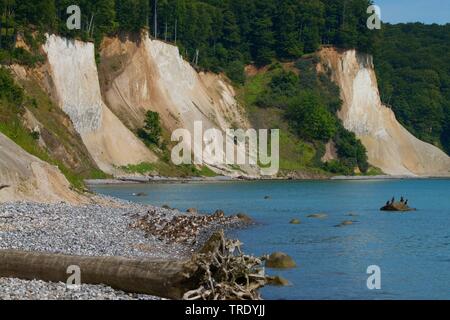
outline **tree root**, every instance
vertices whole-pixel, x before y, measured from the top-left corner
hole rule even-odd
[[[208,250],[204,250],[193,257],[192,263],[198,267],[196,274],[201,285],[196,289],[186,292],[183,297],[184,300],[260,300],[261,297],[258,290],[269,282],[269,278],[265,276],[261,259],[243,254],[240,248],[242,244],[238,241],[229,240],[225,239],[223,231],[214,234],[205,246]],[[212,246],[210,242],[215,242]]]
[[[208,227],[236,223],[240,222],[239,218],[232,216],[226,216],[222,211],[218,210],[214,214],[205,216],[185,215],[176,216],[170,219],[158,217],[155,210],[150,210],[147,214],[140,218],[130,225],[131,228],[143,230],[148,235],[156,237],[160,240],[169,243],[195,244],[201,231]]]

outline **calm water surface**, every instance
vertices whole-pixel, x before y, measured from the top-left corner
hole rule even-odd
[[[234,182],[99,186],[93,188],[96,192],[128,200],[156,205],[167,205],[184,210],[193,206],[206,213],[221,209],[230,214],[245,212],[258,222],[257,226],[244,230],[233,231],[228,235],[238,238],[245,243],[244,251],[258,255],[279,251],[286,252],[296,260],[298,268],[287,271],[268,270],[272,274],[280,274],[293,284],[289,287],[269,287],[262,290],[264,299],[450,299],[450,180],[391,180],[387,181],[318,181],[296,182]],[[406,197],[418,211],[404,214],[392,213],[380,213],[379,208],[394,195]],[[367,268],[371,265],[378,265],[381,269],[382,290],[367,290]],[[327,213],[329,218],[322,220],[306,218],[310,213]],[[334,226],[346,220],[358,221],[353,225],[339,228]],[[297,217],[303,222],[299,225],[290,225],[288,221]],[[140,199],[131,195],[140,191],[149,195]],[[266,201],[265,196],[272,197]],[[347,216],[352,213],[358,216]]]

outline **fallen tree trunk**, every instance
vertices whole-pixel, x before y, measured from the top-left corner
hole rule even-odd
[[[239,241],[226,240],[222,231],[213,235],[201,251],[196,254],[189,260],[184,261],[174,260],[170,261],[164,260],[132,259],[117,257],[99,257],[75,256],[38,252],[28,252],[12,250],[0,250],[0,277],[16,278],[28,280],[40,280],[54,282],[66,282],[70,275],[66,272],[71,265],[80,267],[81,284],[104,284],[116,289],[131,293],[147,294],[170,299],[208,300],[227,299],[248,299],[252,300],[261,299],[258,290],[269,282],[270,278],[266,277],[260,267],[262,262],[260,259],[242,254]]]
[[[67,271],[68,267],[74,265],[79,267],[81,272],[81,284],[104,284],[116,289],[128,292],[146,294],[172,299],[181,299],[186,292],[201,285],[194,275],[197,268],[191,261],[171,261],[136,259],[129,259],[117,257],[98,257],[76,256],[35,252],[27,252],[11,250],[0,250],[0,277],[18,278],[29,280],[40,280],[54,282],[66,282],[70,275]]]

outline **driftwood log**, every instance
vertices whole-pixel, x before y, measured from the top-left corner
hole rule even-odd
[[[67,255],[9,250],[0,250],[0,277],[7,277],[31,280],[35,279],[54,282],[65,282],[71,274],[67,274],[68,267],[74,265],[79,267],[81,272],[81,284],[105,284],[121,291],[154,295],[172,299],[180,299],[186,291],[196,285],[194,280],[189,276],[196,272],[196,267],[188,261],[167,261],[136,259],[129,259],[117,257],[103,257],[71,256]]]
[[[260,299],[258,289],[266,284],[270,280],[262,274],[258,268],[261,264],[261,260],[253,257],[243,255],[240,251],[238,242],[225,239],[222,231],[213,235],[202,251],[194,255],[191,260],[177,261],[138,259],[131,259],[116,257],[99,257],[77,256],[37,252],[29,252],[10,250],[0,250],[0,277],[6,277],[30,280],[39,280],[65,283],[70,275],[67,271],[68,267],[74,265],[80,267],[82,284],[103,284],[125,292],[147,294],[172,299]]]
[[[0,185],[0,190],[7,188],[11,187],[8,185]]]

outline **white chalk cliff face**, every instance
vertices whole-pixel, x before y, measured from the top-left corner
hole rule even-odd
[[[49,203],[54,203],[64,201],[70,203],[77,204],[86,202],[87,198],[75,192],[70,190],[70,184],[61,172],[55,167],[29,154],[4,135],[0,133],[0,185],[7,185],[11,186],[0,191],[0,202],[11,201],[27,201]]]
[[[379,93],[376,76],[374,71],[372,57],[368,55],[359,54],[354,50],[340,52],[332,48],[323,48],[320,53],[323,64],[320,68],[331,70],[333,79],[341,89],[341,96],[343,100],[343,107],[338,114],[346,129],[355,133],[361,140],[367,149],[369,162],[373,165],[383,170],[386,174],[395,175],[422,176],[445,176],[450,175],[450,159],[444,152],[432,145],[417,139],[398,122],[392,110],[382,104]]]
[[[153,162],[157,159],[148,149],[108,108],[103,101],[100,88],[93,44],[72,40],[68,40],[51,34],[43,47],[47,55],[50,74],[59,105],[70,118],[92,157],[100,169],[107,173],[114,174],[119,173],[118,167],[145,162]]]
[[[179,128],[187,129],[194,137],[194,122],[202,121],[203,131],[214,128],[224,132],[230,128],[237,128],[248,129],[249,123],[235,98],[234,88],[219,75],[208,73],[199,73],[181,56],[177,47],[158,40],[151,40],[145,33],[139,41],[121,40],[117,38],[108,38],[103,42],[101,50],[102,61],[115,61],[116,57],[122,59],[120,72],[109,78],[107,85],[103,88],[106,101],[111,108],[129,127],[138,128],[142,126],[145,112],[151,110],[159,113],[165,128],[170,132]],[[204,164],[208,165],[215,171],[230,175],[243,175],[240,171],[236,172],[206,156],[203,160]],[[251,175],[257,175],[258,169],[247,165],[244,170]],[[102,71],[109,74],[109,68]]]

